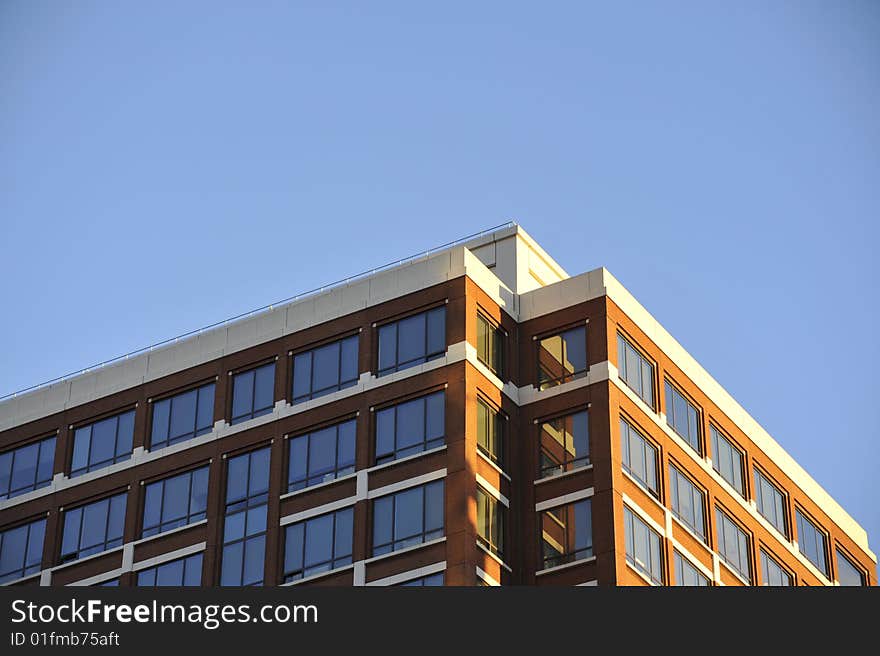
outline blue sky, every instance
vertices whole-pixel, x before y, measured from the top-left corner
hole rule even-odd
[[[75,2],[8,0],[0,5],[0,295],[0,395],[508,220],[516,219],[572,274],[606,265],[746,409],[868,530],[874,550],[880,549],[880,506],[875,481],[880,452],[877,424],[878,222],[880,213],[880,4],[875,2],[437,3],[223,2]]]

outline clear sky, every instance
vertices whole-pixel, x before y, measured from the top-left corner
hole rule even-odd
[[[605,265],[789,452],[868,530],[874,551],[880,552],[877,301],[880,180],[880,4],[874,1],[526,3],[498,2],[73,2],[2,0],[0,15],[0,395],[515,218],[572,274]]]

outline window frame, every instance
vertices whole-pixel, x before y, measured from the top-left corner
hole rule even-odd
[[[710,421],[709,442],[710,440],[712,466],[713,470],[733,489],[744,499],[748,500],[749,494],[748,468],[746,451],[725,432],[719,428],[714,422]],[[721,445],[721,440],[727,443],[733,451],[739,454],[740,458],[740,479],[742,486],[742,490],[737,489],[734,483],[728,480],[724,473],[719,468],[719,457],[720,449],[716,449],[716,445]]]
[[[433,304],[374,325],[375,361],[375,374],[378,378],[424,364],[443,357],[448,352],[448,315],[447,308],[448,300],[444,299],[442,303]],[[405,320],[413,318],[420,315],[425,315],[425,329],[423,338],[424,354],[416,358],[401,363],[399,359],[400,343],[400,336],[399,323]],[[441,309],[443,313],[443,351],[429,351],[429,345],[428,314]],[[381,368],[380,337],[381,331],[392,325],[396,325],[394,339],[395,345],[394,366]]]
[[[628,388],[634,392],[644,403],[650,407],[652,411],[656,411],[657,405],[657,390],[658,368],[656,362],[645,353],[640,347],[636,346],[635,340],[631,339],[618,325],[617,336],[618,349],[617,354],[617,362],[618,378],[624,382]],[[639,376],[640,382],[644,387],[643,373],[641,364],[646,363],[650,368],[651,373],[650,381],[652,400],[649,402],[640,391],[635,388],[630,382],[627,377],[621,374],[622,369],[620,365],[621,361],[621,352],[620,348],[621,342],[632,350],[640,360],[639,365]],[[623,359],[626,364],[626,355],[624,352]],[[626,368],[628,373],[628,365]]]
[[[24,548],[21,552],[21,566],[6,572],[0,572],[0,585],[36,575],[43,570],[43,555],[45,548],[47,521],[45,514],[39,517],[34,517],[0,528],[0,554],[2,554],[2,549],[5,536],[12,531],[24,528],[26,532]],[[42,522],[42,535],[39,553],[39,560],[29,565],[28,559],[34,527]]]
[[[207,509],[210,486],[210,464],[205,463],[147,481],[142,481],[143,492],[140,513],[140,538],[155,537],[178,528],[182,528],[207,519]],[[174,521],[161,521],[165,503],[165,485],[169,480],[189,475],[187,513],[183,524],[179,524],[163,529],[163,525],[170,524]],[[146,509],[148,497],[147,488],[158,484],[162,484],[159,513],[160,521],[156,526],[146,527],[144,523],[146,519]],[[206,506],[204,511],[194,513],[190,511],[193,503],[193,480],[196,473],[203,470],[206,472],[206,485],[205,490]],[[198,519],[193,518],[199,515],[204,515]],[[146,532],[154,528],[155,532]]]
[[[69,456],[65,470],[69,478],[75,478],[129,460],[134,452],[134,441],[135,425],[137,417],[137,404],[121,409],[73,425],[69,432]],[[94,438],[94,426],[99,423],[111,419],[116,419],[116,426],[114,436],[114,454],[113,458],[96,463],[90,462]],[[132,417],[132,444],[128,452],[122,455],[117,455],[120,434],[119,429],[120,419],[131,412]],[[89,427],[88,447],[86,451],[86,464],[84,468],[73,469],[76,452],[76,432]]]
[[[786,567],[782,563],[771,551],[762,544],[759,547],[758,559],[761,570],[761,587],[794,587],[795,585],[795,575]],[[764,564],[772,562],[788,579],[788,584],[785,586],[780,586],[771,584],[768,579],[768,573],[769,567]]]
[[[69,508],[65,507],[62,513],[60,532],[59,564],[65,564],[75,562],[87,557],[119,548],[124,544],[125,536],[125,524],[128,507],[128,490],[123,490],[81,503]],[[83,547],[82,543],[83,535],[83,527],[86,508],[103,502],[108,501],[107,514],[104,520],[103,541],[98,544]],[[69,513],[80,511],[77,533],[76,551],[65,553],[64,549],[67,521]],[[123,498],[122,527],[118,538],[108,539],[113,502],[117,498]],[[90,550],[100,545],[104,548],[92,552],[82,555],[83,550]]]
[[[829,580],[831,580],[831,570],[829,549],[830,543],[830,536],[828,532],[820,526],[822,525],[813,519],[812,515],[807,512],[799,504],[795,504],[795,522],[797,534],[798,552]],[[823,538],[823,543],[821,553],[824,560],[824,568],[810,558],[804,551],[804,537],[801,527],[801,518],[812,527],[817,535]],[[818,543],[817,546],[817,555],[819,554]]]
[[[360,377],[360,364],[361,330],[344,333],[308,346],[289,351],[290,365],[290,384],[289,389],[291,405],[307,402],[357,385]],[[314,352],[332,345],[338,345],[339,355],[337,370],[337,381],[336,385],[316,390],[314,388]],[[296,358],[309,354],[309,394],[295,396],[296,372]],[[343,342],[354,338],[356,343],[355,358],[355,378],[342,380],[343,362],[342,354]]]
[[[590,415],[588,406],[584,405],[576,408],[567,410],[562,414],[558,414],[537,420],[536,426],[538,431],[538,435],[536,441],[538,449],[538,469],[535,480],[541,480],[591,467],[592,463],[591,457],[592,453],[590,427]],[[544,465],[544,434],[543,425],[558,421],[564,422],[563,432],[566,431],[565,422],[570,419],[574,422],[574,417],[581,414],[586,415],[586,432],[587,454],[569,460],[563,444],[564,457],[561,463],[553,465]]]
[[[732,571],[751,585],[754,579],[753,553],[754,549],[754,536],[723,507],[716,503],[715,507],[716,515],[716,551],[721,561]],[[746,562],[747,572],[743,573],[727,554],[725,549],[726,541],[724,537],[723,524],[720,520],[723,516],[738,531],[737,536],[744,535],[746,540]],[[737,552],[740,547],[737,543]]]
[[[275,390],[277,377],[277,356],[269,360],[264,360],[256,364],[250,364],[235,370],[230,370],[228,374],[229,382],[229,390],[227,404],[227,415],[229,425],[236,425],[272,413],[274,409],[276,392]],[[251,386],[251,403],[249,412],[238,416],[233,416],[235,404],[235,380],[238,376],[253,373],[253,378]],[[273,367],[272,384],[272,400],[270,406],[255,409],[256,375],[257,371],[269,366]]]
[[[287,525],[283,527],[284,546],[282,556],[282,583],[288,583],[330,573],[343,567],[350,566],[354,561],[354,552],[355,506],[351,505],[307,518]],[[327,516],[332,516],[333,520],[331,539],[331,558],[307,567],[305,561],[307,546],[308,528],[309,524]],[[288,542],[290,538],[290,533],[296,526],[302,526],[302,541],[300,558],[302,567],[298,570],[288,569],[287,556]],[[350,514],[352,541],[348,548],[348,554],[336,555],[336,540],[339,518],[343,513]],[[306,571],[325,566],[329,565],[327,569],[320,569],[316,571]]]
[[[477,514],[477,541],[483,548],[504,560],[505,552],[508,508],[494,495],[478,484],[476,490]],[[486,500],[485,516],[487,527],[480,524],[480,494]],[[485,537],[482,532],[485,527],[490,535]]]
[[[509,416],[494,404],[486,400],[482,395],[477,394],[477,448],[480,453],[503,471],[505,470],[507,453],[507,437]],[[495,432],[495,442],[499,453],[495,454],[488,448],[483,446],[480,441],[480,406],[486,408],[486,423],[488,436],[488,428],[494,423],[496,427]]]
[[[445,537],[447,525],[446,518],[446,478],[444,477],[382,495],[371,500],[370,509],[370,551],[371,557],[386,556],[408,548],[413,548],[421,546],[432,540]],[[421,533],[399,538],[395,536],[395,528],[397,513],[397,502],[400,495],[416,488],[421,488],[422,497],[421,522]],[[391,528],[391,542],[376,544],[376,504],[380,499],[391,498],[390,524]],[[441,489],[440,497],[443,503],[440,514],[443,520],[442,527],[427,531],[426,522],[428,512],[427,505],[427,487],[438,484]],[[403,544],[417,537],[422,537],[419,542],[411,544]],[[441,534],[433,537],[427,537],[437,532]],[[400,542],[402,546],[395,546]],[[382,550],[377,554],[377,549]],[[385,551],[386,546],[390,549]]]
[[[374,466],[386,465],[408,457],[414,457],[436,448],[440,448],[446,445],[447,407],[446,387],[432,389],[428,392],[423,391],[388,403],[373,409],[371,420],[372,428],[372,459]],[[398,448],[398,414],[400,406],[416,401],[421,401],[424,407],[423,412],[423,440],[403,449]],[[443,396],[443,436],[428,439],[428,398],[438,394]],[[393,409],[393,451],[386,453],[379,454],[379,414]],[[420,445],[424,448],[404,455],[398,455],[403,451],[408,451]]]
[[[200,551],[189,555],[162,562],[150,567],[141,569],[136,571],[135,583],[135,587],[155,588],[157,587],[201,587],[202,585],[204,566],[204,551]],[[159,569],[181,561],[183,562],[182,578],[181,582],[166,586],[161,586],[157,584],[159,573]],[[197,558],[199,560],[198,571],[199,584],[187,586],[185,583],[190,563],[194,562]],[[149,572],[152,572],[153,583],[148,585],[141,582],[141,576]]]
[[[586,497],[572,502],[562,503],[537,512],[538,544],[539,572],[572,563],[588,560],[595,556],[595,544],[592,520],[592,497]],[[573,541],[569,539],[571,527],[569,523],[564,524],[554,515],[554,511],[565,508],[573,507],[581,503],[588,505],[589,529],[590,545],[570,552],[564,552],[555,556],[547,557],[544,553],[544,526],[543,519],[545,514],[550,516],[551,520],[559,524],[564,533],[564,538],[565,543],[572,542],[577,546],[577,522],[573,528],[574,532]],[[582,552],[586,552],[582,556],[578,556]],[[553,564],[549,564],[552,560]]]
[[[839,543],[835,542],[834,549],[835,557],[834,562],[836,575],[835,579],[839,586],[846,587],[867,587],[870,585],[869,580],[869,576],[856,559],[852,557],[850,553],[842,547]],[[840,578],[840,560],[842,557],[847,562],[859,576],[861,581],[858,586],[850,586],[841,582]]]
[[[709,533],[706,509],[708,505],[708,493],[702,486],[698,484],[685,473],[686,469],[670,458],[667,490],[669,497],[669,509],[675,519],[686,527],[695,535],[701,539],[704,544],[709,545]],[[674,480],[680,478],[691,486],[693,493],[699,496],[699,509],[702,520],[702,528],[696,527],[677,510],[675,500],[679,498],[681,490]],[[694,513],[696,518],[697,499],[693,497],[691,501],[694,506]]]
[[[145,437],[145,450],[153,451],[171,446],[210,433],[214,430],[216,401],[218,380],[216,376],[210,379],[167,393],[148,399],[149,413],[148,425]],[[174,405],[174,399],[189,393],[193,391],[196,392],[194,431],[172,439],[170,435],[171,430],[172,412]],[[169,401],[169,408],[165,441],[156,446],[153,441],[156,406],[165,401]],[[211,423],[207,428],[198,429],[198,409],[202,391],[209,386],[214,386],[214,391],[211,406]]]
[[[476,348],[478,361],[484,365],[496,376],[503,381],[506,374],[506,348],[508,333],[501,327],[500,323],[496,322],[488,317],[486,313],[478,306],[477,313],[477,341]],[[481,356],[480,351],[482,344],[482,340],[480,340],[480,324],[481,320],[486,326],[486,351],[491,352],[490,344],[494,336],[496,340],[496,347],[495,351],[498,361],[497,366],[489,362]]]
[[[628,505],[624,503],[624,526],[625,560],[626,564],[646,578],[653,584],[661,586],[665,584],[665,543],[664,536],[657,532],[641,515]],[[646,564],[640,563],[636,555],[635,526],[636,520],[644,527],[648,541],[647,546],[647,552],[650,562]],[[651,540],[652,536],[657,539],[657,553],[659,560],[657,564],[658,576],[653,570],[653,557]],[[628,550],[632,542],[633,554]]]
[[[43,488],[51,485],[55,475],[55,462],[58,443],[58,430],[53,433],[45,434],[39,437],[20,442],[0,452],[0,459],[9,453],[9,472],[6,491],[0,489],[0,501],[8,500]],[[36,446],[36,462],[34,468],[33,483],[23,487],[12,489],[13,481],[15,474],[15,462],[18,452]],[[48,479],[40,479],[40,473],[42,458],[46,444],[52,440],[50,474]]]
[[[588,325],[584,319],[565,327],[555,328],[545,333],[541,333],[533,337],[535,348],[534,360],[535,364],[535,381],[534,385],[540,392],[586,377],[590,367],[588,342],[589,336]],[[585,359],[584,369],[568,373],[564,373],[561,377],[542,380],[541,375],[541,343],[545,340],[555,337],[561,338],[565,334],[576,330],[583,330],[583,343]],[[562,358],[565,359],[564,342],[562,340],[563,348]]]
[[[675,581],[675,586],[680,587],[712,587],[712,580],[696,567],[694,565],[690,558],[685,557],[678,549],[673,547],[673,569]],[[696,576],[698,581],[705,581],[705,585],[699,583],[695,586],[686,584],[683,580],[683,577],[685,566],[691,569]],[[679,566],[680,562],[683,566]]]
[[[667,426],[684,442],[702,458],[705,453],[704,435],[703,424],[704,412],[701,406],[688,394],[683,391],[669,376],[664,376],[664,406],[666,422]],[[689,437],[682,434],[673,423],[676,414],[674,410],[675,401],[673,396],[671,405],[667,401],[667,387],[673,392],[681,396],[683,400],[695,410],[696,416],[696,445],[692,444]],[[687,417],[684,422],[687,423]]]
[[[765,472],[765,470],[753,462],[753,484],[754,486],[753,495],[755,502],[755,510],[780,534],[789,540],[791,533],[791,524],[789,516],[789,496],[783,487],[779,486],[775,480]],[[763,492],[760,484],[759,477],[763,479],[778,493],[781,498],[782,510],[782,528],[776,525],[762,510],[764,498]]]
[[[357,414],[343,418],[337,418],[329,422],[316,425],[303,432],[285,435],[286,444],[285,453],[285,473],[286,481],[283,494],[301,491],[319,485],[332,482],[338,479],[355,473],[357,466],[357,452],[358,430]],[[335,469],[320,476],[326,477],[332,474],[332,478],[310,482],[318,476],[310,474],[310,458],[313,435],[329,429],[335,429]],[[344,425],[353,423],[354,435],[354,451],[350,465],[340,466],[340,428]],[[305,455],[306,473],[304,478],[295,481],[291,481],[293,460],[293,450],[295,441],[307,439]]]
[[[663,492],[662,477],[662,454],[661,447],[651,439],[626,416],[622,414],[619,417],[619,425],[625,423],[628,427],[628,431],[634,431],[649,448],[653,449],[654,453],[654,472],[656,489],[651,488],[647,481],[643,481],[624,460],[625,453],[623,447],[623,442],[624,436],[622,432],[620,436],[621,442],[621,460],[622,470],[650,495],[659,501],[662,497]],[[629,439],[627,439],[627,452],[630,451]],[[646,472],[647,470],[647,458],[645,458]]]

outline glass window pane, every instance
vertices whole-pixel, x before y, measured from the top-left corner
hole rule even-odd
[[[393,453],[395,446],[395,408],[387,408],[376,412],[376,455],[378,456]]]
[[[248,455],[246,454],[228,459],[227,488],[226,503],[228,504],[234,501],[246,498],[247,494],[249,459]]]
[[[387,544],[392,541],[392,530],[393,496],[386,496],[375,500],[373,508],[373,542],[374,546]]]
[[[163,522],[168,522],[184,518],[188,514],[190,477],[188,474],[169,478],[165,482],[164,488],[163,513]]]
[[[425,329],[426,318],[424,313],[400,320],[398,323],[398,364],[402,364],[424,358],[426,345],[425,340],[426,338]]]
[[[198,393],[197,426],[197,431],[210,431],[213,427],[214,402],[215,394],[215,387],[214,383],[201,387]]]
[[[117,437],[117,446],[116,450],[117,462],[122,456],[126,456],[131,453],[133,440],[135,411],[131,410],[118,416]]]
[[[39,569],[41,565],[45,534],[46,520],[44,519],[29,524],[29,530],[28,545],[25,564],[25,568],[29,568]],[[5,538],[2,539],[5,549]]]
[[[116,451],[116,438],[117,418],[113,417],[95,423],[92,428],[92,432],[91,451],[89,461],[90,465],[109,462],[114,459]]]
[[[285,570],[288,572],[303,570],[304,531],[305,527],[305,523],[298,523],[288,527],[286,532],[285,545]]]
[[[836,551],[838,574],[838,582],[843,586],[866,586],[864,573],[858,568],[838,549]]]
[[[190,507],[190,513],[194,514],[206,512],[209,471],[209,467],[204,467],[193,472],[192,477],[192,481]]]
[[[330,427],[315,432],[311,434],[309,447],[309,477],[324,476],[331,472],[335,472],[336,466],[336,427]],[[332,477],[325,479],[329,481]]]
[[[316,391],[337,387],[339,383],[340,351],[340,344],[337,342],[313,350],[313,390]]]
[[[359,336],[352,336],[341,341],[341,383],[352,381],[358,380],[358,354]]]
[[[294,366],[293,395],[294,399],[308,398],[311,392],[311,362],[312,352],[295,355],[294,362]]]
[[[110,498],[109,518],[107,524],[107,542],[121,541],[124,530],[124,520],[127,500],[127,496],[125,493]],[[115,545],[109,544],[108,548]]]
[[[176,396],[172,399],[171,412],[171,427],[169,435],[171,439],[194,433],[195,429],[196,419],[197,390],[193,390]]]
[[[425,486],[425,527],[426,531],[432,531],[444,528],[444,485],[443,481],[436,481]]]
[[[255,373],[254,411],[270,409],[274,406],[274,389],[275,363],[258,368]]]
[[[79,547],[79,534],[81,525],[82,513],[82,508],[78,508],[73,510],[65,512],[62,548],[62,557],[75,553]]]
[[[236,586],[242,584],[242,564],[244,549],[244,542],[236,542],[225,546],[224,545],[222,559],[221,585],[226,586]]]
[[[171,403],[171,399],[164,399],[153,404],[151,439],[151,446],[161,446],[167,441],[168,437],[170,415]]]
[[[185,574],[183,582],[183,586],[199,586],[201,583],[201,575],[203,564],[203,554],[200,553],[196,555],[188,557],[185,561]]]
[[[245,551],[244,574],[242,582],[243,585],[251,585],[261,583],[263,579],[265,552],[265,536],[251,538],[245,542]]]
[[[307,568],[332,559],[334,514],[329,514],[309,520],[306,527],[305,559],[304,563]]]
[[[253,401],[254,371],[247,371],[234,376],[233,385],[233,392],[232,415],[233,419],[250,415],[253,408]]]
[[[270,449],[266,447],[250,454],[250,481],[248,491],[248,496],[255,496],[267,492],[269,483],[269,469]]]
[[[445,352],[446,348],[445,323],[445,307],[441,307],[427,312],[427,354],[435,354]]]
[[[157,527],[161,520],[161,512],[162,494],[164,483],[161,481],[146,486],[144,507],[143,524],[146,534],[146,529]]]
[[[342,469],[354,466],[355,460],[356,438],[356,421],[352,420],[338,425],[338,466]]]
[[[347,508],[336,512],[335,529],[335,557],[338,558],[351,555],[353,544],[353,508]]]
[[[80,548],[86,548],[101,545],[105,542],[106,537],[107,521],[109,509],[109,500],[107,499],[87,505],[83,507],[83,513],[82,534],[80,542]]]
[[[564,343],[564,353],[565,357],[564,368],[567,373],[575,373],[585,371],[587,367],[586,348],[586,333],[585,328],[581,327],[565,332],[562,336]]]
[[[394,538],[397,540],[421,534],[423,530],[423,498],[424,490],[420,486],[400,492],[396,496],[396,502],[394,524]]]
[[[15,457],[14,468],[12,473],[11,490],[17,490],[32,489],[36,479],[40,443],[34,443],[20,448],[15,451]]]
[[[397,405],[397,449],[401,450],[419,443],[423,443],[425,439],[425,399],[417,399]]]
[[[445,393],[439,392],[431,395],[425,398],[426,408],[426,439],[429,440],[445,436]]]
[[[290,439],[289,470],[289,483],[293,483],[306,480],[307,471],[307,459],[309,436],[306,435]]]
[[[397,360],[397,347],[396,343],[397,337],[397,324],[390,324],[379,328],[379,372],[395,368]]]
[[[28,525],[24,525],[6,531],[1,534],[2,540],[2,551],[0,551],[0,577],[4,577],[11,574],[13,578],[17,578],[23,568],[28,535]]]
[[[183,580],[184,560],[176,560],[162,565],[157,568],[156,583],[157,586],[180,586]]]

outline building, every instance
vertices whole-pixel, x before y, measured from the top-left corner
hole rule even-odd
[[[875,585],[877,564],[863,529],[762,429],[604,268],[571,277],[521,228],[512,224],[479,236],[31,391],[0,401],[0,576],[5,584],[78,585],[244,584],[407,585],[743,585]]]

